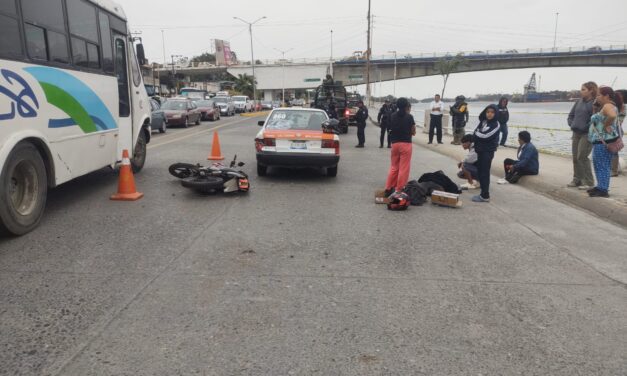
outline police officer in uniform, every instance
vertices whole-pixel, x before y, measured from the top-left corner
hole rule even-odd
[[[393,105],[386,99],[383,105],[380,109],[378,115],[377,120],[380,126],[381,131],[380,136],[380,148],[383,148],[385,137],[387,133],[388,136],[387,148],[391,148],[391,143],[389,137],[390,126],[390,122],[391,116],[394,111],[393,109]]]
[[[368,118],[368,110],[361,99],[358,103],[359,110],[357,112],[355,116],[357,124],[358,145],[355,146],[358,148],[363,148],[365,145],[365,132],[366,122]]]

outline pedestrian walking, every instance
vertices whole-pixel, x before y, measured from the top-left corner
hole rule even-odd
[[[377,120],[380,126],[380,148],[383,148],[384,142],[387,134],[387,147],[391,149],[391,144],[389,135],[391,115],[393,114],[393,106],[390,101],[386,99],[383,105],[380,109],[377,118]]]
[[[623,104],[622,97],[614,92],[612,88],[605,86],[599,88],[596,101],[601,107],[600,111],[592,115],[588,137],[593,146],[593,162],[597,185],[588,191],[590,197],[609,197],[609,188],[611,172],[611,163],[614,153],[608,149],[608,145],[618,141],[621,137],[618,125],[619,108],[622,108]]]
[[[479,124],[475,130],[473,138],[475,150],[477,154],[477,159],[478,175],[481,191],[480,195],[472,196],[472,202],[490,202],[490,196],[489,190],[490,182],[490,175],[491,165],[495,152],[498,147],[498,141],[500,125],[497,119],[498,107],[493,104],[486,107],[481,113],[479,117]]]
[[[430,104],[430,115],[429,138],[429,144],[432,144],[434,136],[434,133],[437,133],[437,140],[438,144],[442,144],[442,120],[443,116],[444,104],[441,100],[440,95],[436,94],[433,101]]]
[[[461,140],[465,133],[465,127],[469,119],[469,114],[468,105],[465,101],[465,97],[462,95],[460,95],[455,98],[455,104],[450,107],[450,113],[452,116],[452,122],[454,139],[451,143],[455,145],[459,145],[463,142]]]
[[[508,127],[507,125],[509,120],[508,99],[505,97],[501,97],[498,104],[498,108],[497,119],[500,125],[500,145],[505,146],[507,141],[508,135]]]
[[[581,97],[573,106],[568,116],[568,124],[572,131],[572,149],[573,171],[573,178],[571,182],[566,185],[569,187],[578,187],[582,190],[588,190],[594,186],[591,164],[589,156],[592,151],[592,145],[588,139],[588,133],[590,125],[590,120],[593,114],[593,104],[597,95],[598,87],[596,83],[590,81],[583,84],[580,91]]]
[[[626,109],[627,105],[625,105],[625,101],[627,98],[627,90],[617,90],[615,91],[617,95],[620,95],[623,102],[623,106],[620,110],[619,108],[618,123],[619,130],[621,137],[624,136],[624,129],[623,125],[626,114]],[[620,156],[617,152],[612,160],[612,172],[611,176],[614,177],[618,176],[622,172],[621,167],[619,162]]]
[[[365,145],[365,132],[366,122],[368,118],[368,110],[361,99],[357,104],[359,108],[355,116],[357,124],[357,130],[358,144],[355,146],[358,148],[363,148]]]
[[[402,192],[409,178],[412,153],[412,138],[416,133],[416,125],[413,117],[410,113],[412,107],[406,98],[399,98],[397,102],[397,111],[391,116],[389,137],[392,143],[391,158],[391,164],[385,187],[386,198],[395,192]]]

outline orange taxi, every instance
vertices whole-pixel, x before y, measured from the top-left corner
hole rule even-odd
[[[265,176],[269,167],[300,168],[313,167],[326,168],[327,176],[335,177],[337,175],[340,152],[339,136],[334,133],[327,133],[323,131],[322,124],[329,120],[327,115],[323,110],[300,108],[280,108],[272,110],[265,121],[259,121],[258,124],[263,127],[256,136],[255,141],[257,164],[257,172],[259,176]]]

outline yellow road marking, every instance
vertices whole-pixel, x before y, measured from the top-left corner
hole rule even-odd
[[[147,148],[148,150],[172,143],[186,139],[191,137],[196,136],[213,131],[229,126],[234,125],[245,122],[250,120],[248,117],[243,119],[239,120],[217,126],[212,128],[206,129],[191,133],[186,133],[185,135],[171,139],[165,141],[160,143],[154,144],[149,144]]]

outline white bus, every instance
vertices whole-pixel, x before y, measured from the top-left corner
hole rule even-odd
[[[48,189],[106,166],[113,166],[121,160],[123,149],[131,151],[133,168],[137,172],[143,167],[146,155],[146,145],[150,139],[150,106],[138,62],[145,62],[143,47],[137,44],[137,58],[122,7],[109,0],[0,0],[0,231],[20,235],[30,231],[37,226],[43,213]]]

